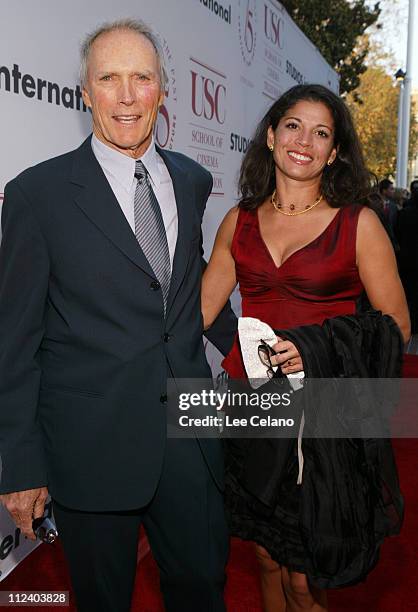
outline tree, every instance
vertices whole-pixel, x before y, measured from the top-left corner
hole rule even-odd
[[[370,26],[377,22],[380,12],[379,1],[372,7],[366,6],[365,0],[280,0],[291,17],[305,34],[315,45],[327,61],[337,72],[340,76],[340,93],[345,95],[358,87],[360,80],[360,75],[366,71],[367,67],[365,62],[369,48],[367,43],[358,46],[359,39]]]
[[[353,116],[357,131],[361,141],[366,162],[369,169],[377,175],[378,179],[395,175],[396,159],[399,88],[394,82],[393,78],[386,73],[383,66],[374,65],[368,67],[361,77],[358,89],[348,95],[347,101]],[[411,116],[410,147],[410,158],[416,148],[418,135],[416,121],[413,110]],[[359,96],[361,103],[357,102]]]
[[[352,93],[347,99],[362,145],[365,158],[369,169],[376,174],[379,180],[384,177],[394,175],[396,166],[397,119],[398,105],[398,91],[392,78],[386,73],[382,67],[369,67],[362,75],[357,92],[363,102],[358,103]]]

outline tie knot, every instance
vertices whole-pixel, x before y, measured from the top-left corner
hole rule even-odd
[[[140,183],[146,178],[147,174],[147,173],[146,169],[141,160],[137,160],[135,164],[135,171],[134,175]]]

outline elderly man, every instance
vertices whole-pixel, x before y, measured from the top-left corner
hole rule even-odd
[[[168,376],[208,378],[211,374],[204,354],[200,308],[201,254],[201,219],[213,183],[208,172],[184,155],[160,150],[154,145],[153,130],[164,94],[165,73],[157,37],[141,22],[127,20],[105,25],[88,37],[83,45],[81,72],[84,102],[92,111],[93,134],[76,150],[26,170],[6,186],[3,213],[3,238],[0,261],[0,430],[3,474],[1,484],[2,500],[25,535],[33,539],[32,519],[41,516],[48,490],[52,497],[56,521],[69,564],[79,612],[128,612],[135,576],[139,525],[143,523],[160,570],[162,591],[168,611],[223,610],[224,569],[227,556],[227,535],[221,494],[223,470],[220,441],[166,439],[166,386]],[[227,334],[219,338],[218,347],[227,349],[235,320],[230,310],[223,313]]]

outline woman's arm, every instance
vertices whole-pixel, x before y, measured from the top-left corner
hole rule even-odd
[[[204,273],[202,281],[202,291],[201,295],[202,305],[202,311],[205,330],[210,327],[226,303],[236,285],[235,263],[231,253],[231,245],[238,216],[238,208],[234,207],[227,214],[223,220],[218,230],[213,249],[208,265]]]
[[[358,221],[356,251],[359,274],[369,300],[373,308],[391,316],[395,320],[399,327],[405,342],[409,339],[411,331],[409,313],[404,291],[398,273],[395,255],[389,239],[376,214],[370,208],[364,208],[360,213]]]

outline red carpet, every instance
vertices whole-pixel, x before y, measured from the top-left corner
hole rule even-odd
[[[406,507],[405,522],[400,536],[387,540],[381,551],[381,559],[377,567],[362,585],[329,593],[330,612],[412,612],[418,608],[418,439],[397,439],[394,444]],[[59,546],[42,545],[20,564],[0,585],[0,590],[70,590],[65,562]],[[256,564],[251,545],[234,539],[231,547],[226,594],[228,612],[261,612],[260,597]],[[164,612],[158,588],[158,571],[150,553],[141,563],[138,572],[132,612]],[[418,356],[406,356],[404,375],[418,378]],[[43,607],[40,609],[52,612],[58,608]],[[77,608],[72,604],[67,610],[73,612]]]

